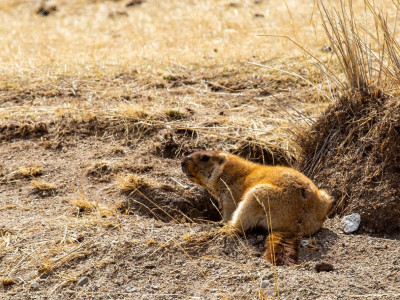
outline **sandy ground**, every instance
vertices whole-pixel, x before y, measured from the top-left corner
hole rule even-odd
[[[1,244],[0,267],[4,282],[9,282],[0,291],[4,299],[279,299],[395,299],[399,297],[400,240],[398,235],[390,236],[348,235],[341,232],[338,219],[327,220],[323,230],[308,240],[309,244],[301,248],[299,265],[295,267],[272,267],[262,257],[265,238],[264,231],[254,231],[245,237],[227,238],[217,230],[221,225],[210,196],[185,178],[180,169],[180,160],[183,155],[199,149],[227,148],[223,138],[172,127],[165,123],[141,128],[136,121],[110,119],[103,116],[60,116],[52,115],[30,120],[3,120],[1,128],[1,187],[0,196]],[[197,110],[192,108],[190,102],[180,109],[187,114],[179,122],[205,124],[216,111],[222,112],[225,118],[245,113],[249,119],[258,117],[261,109],[278,110],[276,104],[264,90],[269,87],[264,84],[245,87],[238,93],[215,92],[206,96],[217,99]],[[270,89],[273,95],[293,92],[293,97],[287,99],[288,105],[310,115],[310,110],[295,95],[311,93],[308,87],[298,88],[290,81],[282,83],[287,89]],[[122,191],[120,179],[132,173],[142,180],[138,191]],[[182,86],[178,84],[167,91],[164,79],[160,79],[159,97],[182,92]],[[12,97],[3,90],[3,98],[17,99],[2,102],[3,107],[9,106],[11,101],[17,101],[20,105],[32,100],[27,96]],[[64,97],[57,95],[40,99],[59,105]],[[329,271],[320,271],[320,263],[327,263]],[[193,97],[205,98],[204,94],[195,92]],[[51,186],[40,187],[34,180]]]
[[[319,88],[327,77],[311,67],[313,60],[286,38],[258,36],[267,33],[292,36],[322,62],[329,63],[334,72],[338,71],[328,47],[321,50],[327,42],[315,3],[295,1],[144,1],[128,7],[126,1],[53,1],[57,7],[46,16],[36,14],[37,5],[20,0],[0,2],[0,36],[4,42],[0,54],[0,299],[32,299],[400,299],[400,235],[345,234],[340,231],[340,219],[328,219],[320,233],[304,239],[298,265],[294,267],[274,267],[263,259],[265,232],[257,229],[243,237],[229,237],[220,233],[220,215],[211,196],[186,179],[180,168],[180,158],[196,150],[225,150],[260,163],[292,165],[300,153],[294,142],[324,111],[328,105]],[[354,1],[355,12],[365,12],[364,1]],[[327,182],[316,182],[319,187],[331,190]],[[392,1],[382,1],[384,8],[393,7]],[[388,14],[389,21],[393,21],[397,14]],[[269,66],[264,68],[248,62],[260,63]]]

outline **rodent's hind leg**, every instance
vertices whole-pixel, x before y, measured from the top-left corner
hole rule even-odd
[[[239,204],[232,216],[232,219],[228,223],[228,225],[238,231],[243,233],[248,230],[255,227],[260,224],[262,220],[266,217],[263,209],[260,203],[255,199],[255,195],[252,193],[246,193],[245,197]]]
[[[259,222],[259,221],[263,216],[258,215],[256,218],[257,211],[258,213],[262,209],[260,204],[259,207],[255,207],[259,203],[253,203],[247,202],[246,197],[239,204],[236,209],[233,213],[231,218],[224,227],[223,226],[220,230],[222,233],[230,235],[230,236],[238,234],[244,234],[246,230],[250,229],[256,226]]]
[[[255,186],[246,192],[233,213],[231,218],[227,225],[220,231],[225,232],[230,232],[243,233],[248,230],[260,226],[270,231],[272,230],[271,223],[279,225],[279,218],[268,218],[267,216],[273,215],[272,212],[276,206],[276,202],[279,197],[276,187],[272,185],[263,183]]]

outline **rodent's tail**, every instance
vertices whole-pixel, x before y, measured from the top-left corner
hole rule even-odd
[[[327,191],[323,189],[319,189],[319,194],[322,199],[326,202],[330,204],[328,205],[331,205],[333,201],[332,197],[329,195]]]
[[[332,197],[329,195],[327,191],[323,189],[319,189],[318,191],[320,199],[323,201],[324,205],[324,214],[330,216],[332,215],[333,203],[334,202]]]
[[[292,234],[276,232],[272,232],[266,239],[266,250],[264,256],[264,258],[272,263],[272,264],[280,266],[283,265],[293,265],[297,264],[300,241],[300,237]]]

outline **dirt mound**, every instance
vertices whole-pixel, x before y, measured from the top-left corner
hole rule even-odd
[[[21,138],[40,137],[48,133],[48,126],[44,123],[40,122],[38,123],[13,123],[5,125],[0,125],[0,142]]]
[[[386,233],[400,231],[400,102],[400,97],[391,98],[382,96],[366,98],[359,95],[348,98],[344,98],[331,106],[310,131],[308,136],[303,136],[300,142],[303,149],[303,158],[300,164],[300,169],[313,179],[321,186],[328,189],[336,200],[332,213],[341,215],[353,212],[361,213],[361,230],[367,232]]]

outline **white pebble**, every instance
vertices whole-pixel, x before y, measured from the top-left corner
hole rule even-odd
[[[89,282],[89,278],[85,276],[86,277],[82,277],[77,283],[77,285],[82,286],[83,286]]]
[[[30,285],[31,288],[35,290],[39,288],[39,283],[35,281],[33,281]]]
[[[351,233],[356,231],[359,227],[361,219],[360,215],[357,213],[353,213],[349,215],[343,217],[341,221],[341,227],[345,234],[346,233]]]

